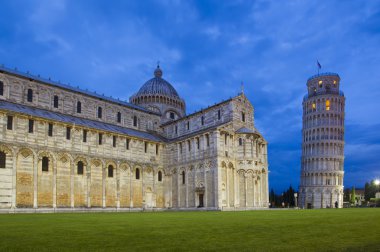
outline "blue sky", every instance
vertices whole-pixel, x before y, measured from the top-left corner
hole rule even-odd
[[[322,71],[339,73],[341,77],[341,86],[346,96],[346,106],[345,187],[362,187],[366,181],[380,176],[380,1],[371,0],[281,1],[174,1],[167,0],[147,1],[73,1],[66,0],[16,1],[1,1],[0,30],[0,64],[26,71],[123,99],[128,99],[144,82],[151,78],[158,59],[164,72],[164,78],[172,84],[186,101],[188,114],[235,95],[240,91],[240,82],[245,82],[245,92],[255,107],[256,127],[262,132],[269,144],[270,186],[279,191],[291,185],[298,188],[300,172],[302,109],[302,98],[306,92],[306,79],[316,73],[316,59],[322,64]]]

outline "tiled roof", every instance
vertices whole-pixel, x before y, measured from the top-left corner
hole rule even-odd
[[[152,141],[159,142],[165,141],[165,139],[157,135],[132,129],[106,123],[72,116],[46,110],[13,103],[5,101],[0,101],[0,110],[11,111],[46,119],[81,126],[114,133],[121,134],[144,139]]]
[[[65,84],[48,79],[43,78],[39,76],[35,76],[29,73],[25,73],[21,72],[16,69],[11,69],[6,67],[2,65],[0,65],[0,71],[2,71],[10,74],[29,79],[33,79],[33,80],[41,82],[41,83],[62,88],[71,91],[100,99],[114,103],[134,109],[153,114],[161,115],[159,113],[155,112],[134,104],[114,98],[105,96],[97,93],[86,90],[81,89],[78,87],[74,87],[67,84]]]

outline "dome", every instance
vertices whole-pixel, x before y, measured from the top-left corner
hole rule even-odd
[[[154,72],[155,77],[147,81],[139,90],[135,95],[137,98],[137,96],[150,95],[161,95],[180,99],[180,98],[177,92],[173,86],[168,82],[162,78],[163,73],[159,66],[158,65]]]

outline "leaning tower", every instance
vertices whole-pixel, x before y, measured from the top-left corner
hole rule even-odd
[[[332,73],[323,73],[310,77],[307,82],[308,93],[303,100],[303,116],[301,174],[299,193],[299,206],[302,208],[320,208],[337,207],[341,208],[343,204],[344,149],[344,118],[345,98],[343,93],[340,89],[340,78],[338,74]]]

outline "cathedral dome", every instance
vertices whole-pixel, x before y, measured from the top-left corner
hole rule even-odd
[[[146,108],[162,115],[162,122],[170,120],[175,120],[184,116],[185,114],[185,102],[179,95],[176,90],[169,82],[162,78],[163,73],[161,68],[158,65],[154,72],[154,78],[150,79],[141,87],[137,93],[130,97],[130,102],[136,105],[138,105]]]
[[[147,81],[139,90],[136,94],[136,96],[153,95],[160,95],[167,96],[173,98],[180,98],[177,92],[173,86],[168,82],[162,78],[163,73],[159,66],[158,65],[154,72],[155,77]]]

